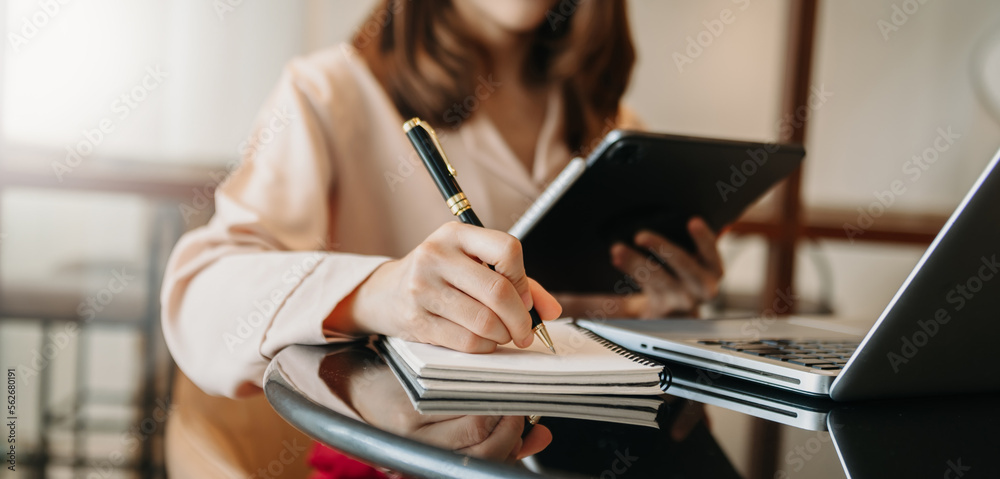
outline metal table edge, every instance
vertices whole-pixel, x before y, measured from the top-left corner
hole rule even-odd
[[[264,389],[266,399],[274,410],[287,422],[313,439],[328,445],[347,455],[369,463],[373,463],[412,476],[430,478],[480,479],[506,478],[537,479],[543,477],[528,470],[450,452],[410,439],[401,437],[343,415],[314,402],[298,392],[288,381],[276,363],[277,356],[266,369]]]

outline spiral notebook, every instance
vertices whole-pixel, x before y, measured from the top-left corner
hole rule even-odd
[[[634,354],[576,325],[569,318],[545,323],[558,352],[554,355],[537,340],[528,348],[520,349],[511,344],[499,346],[492,354],[468,354],[437,346],[407,341],[392,337],[384,338],[383,349],[404,366],[420,398],[447,393],[522,393],[600,395],[656,395],[662,392],[660,386],[666,376],[664,366],[657,362]]]
[[[659,429],[659,418],[666,406],[661,397],[651,395],[641,396],[558,394],[531,392],[513,392],[501,391],[483,392],[477,391],[427,390],[419,385],[416,374],[403,363],[398,356],[389,350],[384,341],[376,344],[393,373],[398,378],[415,409],[422,414],[453,415],[538,415],[635,425]],[[441,380],[449,383],[459,381]]]

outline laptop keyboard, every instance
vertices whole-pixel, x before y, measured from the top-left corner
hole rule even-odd
[[[766,339],[757,341],[740,341],[706,340],[697,341],[698,345],[715,346],[723,349],[758,357],[762,357],[821,370],[839,370],[843,368],[860,343],[856,341],[832,340],[801,340],[779,339]]]

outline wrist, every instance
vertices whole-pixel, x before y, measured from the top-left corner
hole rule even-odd
[[[370,275],[336,305],[334,309],[323,322],[324,329],[350,335],[372,334],[379,332],[370,327],[370,322],[376,313],[371,306],[377,304],[377,300],[373,300],[374,292],[379,288],[374,284],[378,282],[377,278],[385,267],[395,261],[388,261],[375,268]]]

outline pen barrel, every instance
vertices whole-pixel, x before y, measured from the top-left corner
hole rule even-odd
[[[426,168],[430,171],[431,175],[444,199],[449,200],[462,192],[457,182],[447,169],[446,162],[439,152],[434,141],[428,132],[422,128],[412,128],[405,134],[420,157]]]
[[[439,145],[432,133],[426,129],[430,126],[422,126],[419,119],[415,118],[404,124],[404,130],[407,137],[420,157],[453,214],[458,217],[463,223],[484,228],[483,224],[475,213],[454,177],[454,172],[439,149]],[[530,308],[529,313],[532,323],[532,329],[544,339],[548,346],[552,348],[540,317],[534,308]],[[490,269],[495,271],[495,265],[489,265]]]
[[[529,314],[531,318],[531,325],[533,330],[540,325],[544,324],[543,323],[539,315],[534,307],[529,309]]]
[[[484,227],[483,223],[480,220],[473,210],[470,208],[459,214],[458,216],[462,223],[480,227]]]

